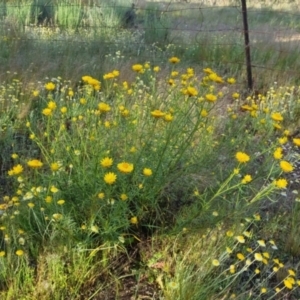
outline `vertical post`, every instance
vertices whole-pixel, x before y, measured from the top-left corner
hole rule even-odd
[[[249,33],[247,15],[247,9],[246,0],[241,0],[242,6],[243,23],[244,27],[244,34],[245,48],[245,52],[247,71],[247,75],[248,89],[251,90],[253,89],[252,69],[251,64],[250,45]]]

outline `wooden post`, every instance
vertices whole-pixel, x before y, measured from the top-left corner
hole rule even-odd
[[[244,31],[245,49],[246,64],[247,70],[247,75],[248,89],[251,90],[253,89],[252,68],[251,63],[250,46],[249,31],[248,26],[247,13],[247,9],[246,0],[241,0],[242,6],[243,23],[244,27]]]

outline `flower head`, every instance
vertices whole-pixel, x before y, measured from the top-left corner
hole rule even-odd
[[[278,122],[283,121],[283,117],[282,116],[279,112],[276,112],[272,114],[271,117],[273,120]]]
[[[100,162],[101,166],[105,168],[107,168],[111,167],[113,163],[113,159],[108,157],[103,158]]]
[[[132,70],[136,72],[141,73],[144,71],[143,65],[139,64],[136,64],[132,66]]]
[[[245,238],[242,236],[236,236],[236,240],[240,243],[245,243]]]
[[[29,161],[28,160],[27,165],[31,168],[40,168],[44,165],[43,164],[40,160],[34,159]]]
[[[243,178],[242,181],[243,184],[246,184],[252,181],[252,176],[248,174],[249,175],[245,175]]]
[[[149,168],[144,168],[143,171],[143,175],[146,176],[151,176],[152,174],[152,170]]]
[[[171,57],[169,60],[169,62],[175,64],[180,62],[180,59],[176,57]]]
[[[20,249],[16,251],[16,255],[18,256],[22,256],[24,253],[24,251]]]
[[[110,185],[114,184],[117,178],[117,175],[116,174],[112,172],[109,172],[105,174],[104,179],[105,182]]]
[[[138,222],[138,218],[135,216],[131,218],[130,221],[131,224],[137,224]]]
[[[119,163],[117,166],[118,170],[123,173],[130,173],[132,172],[134,168],[133,164],[126,162],[121,162],[123,163]]]
[[[52,109],[48,108],[44,108],[46,109],[43,109],[42,114],[46,116],[51,116],[52,114]]]
[[[184,94],[189,96],[189,97],[193,96],[197,96],[198,94],[198,93],[197,89],[191,86],[187,87],[183,92]]]
[[[294,168],[293,167],[288,161],[283,160],[281,161],[280,162],[280,167],[284,173],[285,172],[288,173],[288,172],[292,172]]]
[[[230,84],[234,84],[236,82],[235,78],[231,78],[233,77],[229,78],[228,77],[227,82]]]
[[[207,101],[214,102],[217,100],[217,96],[214,96],[216,95],[209,93],[211,94],[206,94],[205,97]]]
[[[107,112],[111,110],[111,107],[107,104],[103,102],[102,102],[98,104],[98,109],[99,107],[100,112]]]
[[[19,165],[14,166],[12,169],[8,171],[8,175],[10,176],[17,175],[21,174],[23,172],[23,168],[22,165],[18,164]]]
[[[161,110],[155,110],[151,112],[151,115],[156,118],[160,118],[165,116],[165,112],[164,114]]]
[[[295,145],[300,147],[300,138],[295,138],[292,140]]]
[[[250,158],[246,153],[242,152],[237,152],[236,155],[236,159],[237,159],[239,163],[245,163],[249,161],[250,159]]]
[[[276,149],[273,154],[273,157],[276,159],[281,159],[283,156],[283,149],[280,147],[276,148]]]
[[[282,189],[286,188],[288,183],[286,179],[282,178],[280,179],[274,181],[276,182],[274,182],[276,187],[280,189]]]
[[[45,89],[49,91],[53,91],[55,88],[55,84],[51,82],[45,84]]]
[[[220,264],[219,260],[215,259],[213,259],[212,262],[213,266],[219,266]]]

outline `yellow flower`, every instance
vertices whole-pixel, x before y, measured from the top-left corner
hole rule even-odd
[[[116,174],[112,172],[109,172],[105,174],[104,179],[104,180],[107,184],[112,185],[114,182],[115,184],[116,178],[117,180],[117,176]]]
[[[215,259],[213,259],[212,262],[213,266],[219,266],[220,264],[219,260]]]
[[[218,83],[222,83],[224,82],[222,78],[215,73],[214,72],[210,74],[209,73],[208,77],[210,80]]]
[[[123,173],[130,173],[132,172],[134,168],[133,164],[125,162],[121,162],[123,163],[119,163],[117,166],[118,170]]]
[[[258,242],[257,240],[258,244],[262,247],[266,247],[265,241],[263,240],[258,240]]]
[[[17,159],[19,157],[18,154],[14,153],[11,155],[12,159]]]
[[[105,74],[103,77],[104,80],[111,79],[112,79],[116,76],[112,73],[107,73],[109,74]]]
[[[47,107],[52,110],[55,110],[57,106],[55,102],[53,101],[49,101]]]
[[[261,287],[261,294],[265,294],[267,291],[267,289],[263,287],[262,289]]]
[[[102,102],[98,104],[98,107],[101,112],[107,112],[111,110],[111,107],[107,104],[103,102]]]
[[[252,176],[250,175],[245,175],[242,180],[242,184],[244,184],[248,183],[252,181]]]
[[[99,233],[99,229],[98,226],[94,225],[92,225],[90,229],[91,229],[91,232],[98,233]]]
[[[277,147],[279,148],[275,148],[277,149],[275,150],[273,155],[275,159],[279,159],[278,160],[282,158],[283,154],[282,151],[284,150],[280,147]]]
[[[143,67],[144,66],[140,64],[136,64],[132,66],[132,70],[136,72],[141,73],[144,71]]]
[[[175,64],[180,62],[180,59],[176,57],[171,57],[169,60],[169,62]]]
[[[173,79],[169,79],[168,82],[169,85],[174,86],[175,84],[174,80]]]
[[[80,104],[84,105],[85,103],[86,105],[87,101],[85,98],[80,98],[79,103],[80,101]]]
[[[147,176],[151,176],[152,174],[152,170],[149,168],[144,168],[143,171],[143,175]]]
[[[60,109],[60,110],[62,114],[65,114],[67,111],[67,107],[65,106]]]
[[[63,215],[58,213],[56,213],[52,215],[53,219],[56,220],[61,220],[63,217]]]
[[[268,252],[263,252],[263,256],[268,259],[270,258],[270,256]]]
[[[227,247],[226,248],[226,252],[229,254],[231,254],[233,251],[231,248]]]
[[[261,253],[256,253],[254,254],[255,260],[260,261],[264,260],[263,259],[263,255],[262,257]]]
[[[189,97],[193,96],[197,96],[198,94],[198,92],[196,88],[190,86],[182,92],[184,93],[184,94],[189,96]]]
[[[171,77],[175,77],[178,76],[179,72],[177,71],[172,71],[171,73]]]
[[[156,118],[160,118],[165,116],[165,112],[164,114],[161,110],[155,110],[151,112],[151,115]]]
[[[246,111],[251,111],[254,109],[252,107],[247,104],[241,106],[241,110]]]
[[[138,218],[135,216],[131,218],[130,221],[131,224],[137,224],[138,222]]]
[[[21,174],[23,172],[23,168],[22,165],[18,164],[19,165],[14,166],[12,169],[8,171],[8,175],[10,176],[17,175]]]
[[[233,274],[235,273],[235,266],[234,265],[230,265],[229,270],[230,273]]]
[[[61,167],[59,163],[55,162],[53,163],[51,163],[50,168],[53,172],[55,172],[59,170],[60,168]]]
[[[160,71],[160,67],[159,66],[155,66],[153,69],[154,72],[159,72]]]
[[[39,95],[39,91],[38,90],[34,90],[32,93],[34,97],[37,97]]]
[[[237,241],[240,243],[245,243],[245,238],[242,236],[236,236]]]
[[[128,198],[128,196],[127,195],[123,193],[123,195],[122,193],[120,197],[122,201],[126,201]]]
[[[238,93],[233,93],[232,96],[234,99],[238,99],[240,96],[240,94]]]
[[[27,165],[31,168],[40,168],[44,165],[43,164],[40,160],[34,159],[29,161],[28,160]]]
[[[232,237],[234,233],[230,230],[226,232],[227,237]]]
[[[51,196],[47,196],[45,199],[46,203],[51,203],[52,201],[52,197]]]
[[[113,70],[112,72],[115,77],[118,77],[120,74],[121,73],[117,70]]]
[[[290,163],[284,160],[280,161],[280,167],[284,173],[285,172],[288,173],[288,172],[292,172],[294,168],[293,167]]]
[[[292,140],[295,145],[300,147],[300,138],[295,138]]]
[[[22,256],[24,253],[24,251],[22,250],[17,250],[16,253],[17,256]]]
[[[289,269],[288,272],[290,276],[292,276],[296,277],[296,274],[293,270]]]
[[[65,200],[61,199],[62,200],[58,200],[57,203],[59,205],[63,205],[65,202]]]
[[[293,284],[291,283],[292,282],[287,279],[286,278],[283,282],[286,288],[289,289],[293,289]]]
[[[132,146],[129,151],[131,153],[135,153],[137,151],[136,147]]]
[[[100,199],[104,199],[105,195],[103,192],[99,192],[101,193],[98,193],[97,197]]]
[[[285,135],[284,137],[280,138],[278,138],[278,142],[282,145],[286,143],[287,143],[288,139]]]
[[[5,255],[5,251],[0,251],[0,257],[6,256]]]
[[[164,116],[164,120],[168,122],[171,122],[174,118],[171,114],[167,114]]]
[[[56,193],[60,190],[59,189],[52,185],[50,189],[50,190],[52,193]]]
[[[49,108],[45,108],[44,110],[43,108],[42,114],[44,114],[46,116],[51,116],[52,114],[52,110]]]
[[[207,110],[203,109],[204,110],[201,110],[200,114],[202,117],[206,117],[208,114]]]
[[[29,208],[32,208],[36,205],[34,203],[30,202],[27,204]]]
[[[51,82],[45,84],[45,89],[49,91],[53,91],[55,88],[55,84]]]
[[[128,109],[124,109],[121,113],[121,114],[123,117],[127,117],[129,114],[129,110]]]
[[[206,94],[205,97],[207,101],[214,102],[217,100],[217,96],[216,96],[213,94]]]
[[[233,78],[228,78],[227,81],[229,84],[233,84],[237,81]]]
[[[237,159],[239,163],[245,163],[249,161],[250,159],[250,158],[246,153],[242,152],[237,152],[236,155],[236,159]]]
[[[278,122],[283,121],[283,117],[282,116],[279,112],[276,112],[272,114],[271,117],[273,120]]]
[[[282,189],[286,188],[288,183],[286,179],[280,178],[282,179],[275,180],[275,186],[281,189]]]
[[[202,70],[207,74],[211,74],[214,73],[212,69],[210,68],[206,68]]]
[[[237,258],[240,260],[244,260],[245,258],[245,256],[241,253],[237,253]]]
[[[101,166],[106,168],[111,167],[113,163],[113,159],[108,157],[106,157],[100,161]]]

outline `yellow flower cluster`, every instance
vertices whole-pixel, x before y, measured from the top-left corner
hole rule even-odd
[[[82,77],[82,81],[87,84],[88,84],[94,88],[94,90],[99,91],[101,89],[101,85],[100,81],[90,76],[87,75]]]

